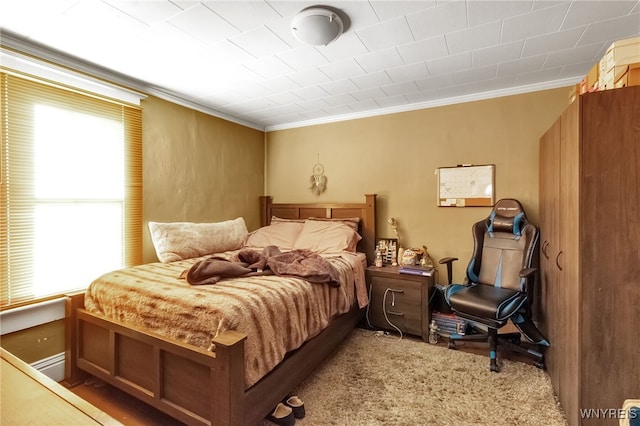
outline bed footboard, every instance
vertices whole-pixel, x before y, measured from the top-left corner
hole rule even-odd
[[[216,338],[211,351],[167,340],[161,336],[131,327],[125,327],[101,316],[79,309],[77,313],[77,331],[78,335],[77,362],[78,367],[183,422],[192,425],[243,425],[244,387],[244,341],[247,337],[240,332],[229,331]]]

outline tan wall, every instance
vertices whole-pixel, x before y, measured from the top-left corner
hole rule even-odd
[[[377,226],[379,237],[395,237],[385,220],[393,215],[399,222],[403,247],[427,245],[434,261],[446,256],[460,257],[454,268],[454,280],[462,281],[472,249],[471,225],[489,214],[491,208],[436,208],[436,168],[464,163],[496,165],[496,198],[517,198],[523,203],[531,221],[538,220],[538,143],[540,137],[566,107],[568,89],[563,88],[520,95],[368,118],[267,133],[267,158],[266,191],[277,202],[302,201],[362,201],[365,193],[377,193],[379,202]],[[326,192],[316,198],[309,189],[309,179],[318,157],[325,168],[328,183]],[[439,268],[441,284],[446,281],[446,268]]]
[[[143,101],[143,210],[144,232],[143,257],[145,262],[158,261],[148,231],[147,221],[171,222],[178,221],[211,222],[244,217],[250,231],[260,225],[259,206],[259,197],[264,192],[264,133],[177,105],[151,96]]]
[[[28,363],[33,363],[65,351],[65,320],[61,319],[3,335],[1,339],[1,347]]]

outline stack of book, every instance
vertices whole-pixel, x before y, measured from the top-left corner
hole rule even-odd
[[[419,265],[403,265],[399,267],[398,272],[403,274],[407,274],[425,276],[431,276],[435,270],[430,267],[423,267]]]
[[[452,313],[450,314],[442,313],[434,311],[432,314],[432,319],[435,320],[438,327],[438,333],[442,335],[458,334],[463,335],[465,334],[467,326],[467,322],[463,319]]]

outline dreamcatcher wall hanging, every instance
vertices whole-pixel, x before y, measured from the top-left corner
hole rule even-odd
[[[313,193],[318,196],[326,190],[327,178],[324,174],[324,167],[319,161],[319,153],[318,156],[318,162],[314,165],[313,169],[313,173],[310,179],[310,188]]]

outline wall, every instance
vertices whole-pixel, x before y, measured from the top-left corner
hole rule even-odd
[[[454,280],[462,281],[473,244],[471,229],[472,224],[488,215],[490,208],[436,208],[436,168],[464,163],[496,165],[496,198],[517,198],[523,203],[531,221],[538,222],[538,145],[540,137],[568,104],[568,87],[494,99],[307,127],[267,133],[267,158],[266,193],[273,196],[276,202],[303,201],[339,202],[364,200],[364,193],[377,193],[379,202],[377,228],[379,237],[395,237],[385,220],[393,216],[399,221],[401,244],[405,247],[426,245],[434,261],[446,256],[454,256],[460,259],[454,266]],[[326,192],[316,198],[309,189],[309,179],[318,156],[328,179]],[[438,282],[446,281],[446,268],[440,267]]]
[[[60,298],[24,306],[0,312],[0,342],[3,348],[13,354],[56,381],[63,380],[65,372],[65,298]]]
[[[150,97],[143,101],[143,180],[144,262],[158,261],[147,228],[148,221],[169,222],[181,221],[202,222],[212,222],[244,217],[250,231],[260,225],[259,206],[259,197],[264,192],[264,133],[156,98]]]

